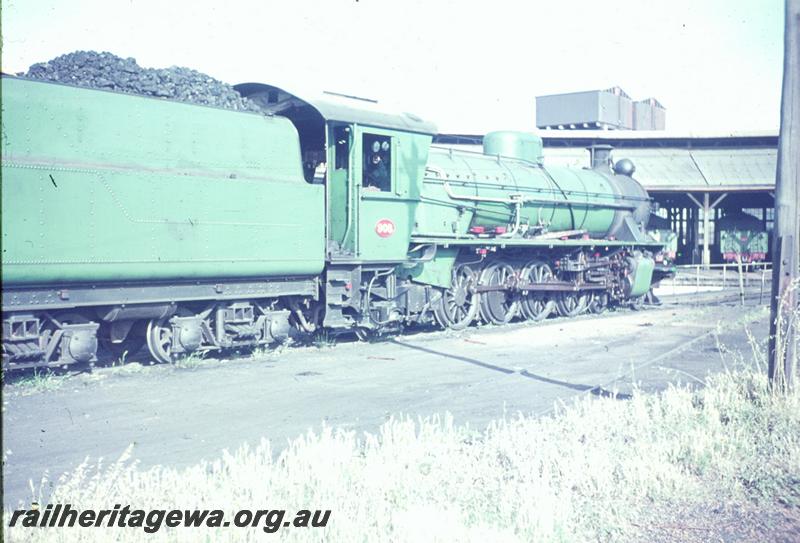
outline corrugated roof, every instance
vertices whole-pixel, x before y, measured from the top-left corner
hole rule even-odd
[[[777,149],[745,149],[711,150],[691,150],[692,156],[710,185],[714,186],[747,185],[767,185],[774,186],[776,177],[777,159]]]
[[[717,149],[628,148],[611,151],[615,160],[630,158],[636,166],[635,178],[649,190],[718,190],[722,188],[740,188],[772,190],[774,188],[777,162],[777,150],[767,148],[743,149]],[[545,164],[578,167],[589,165],[588,151],[577,148],[545,148]]]
[[[707,185],[703,172],[699,169],[688,150],[682,149],[625,149],[624,152],[612,153],[613,159],[630,158],[636,167],[635,178],[646,187],[670,186],[695,187]]]

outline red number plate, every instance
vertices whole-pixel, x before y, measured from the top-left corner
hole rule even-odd
[[[387,238],[394,234],[396,227],[392,221],[388,219],[381,219],[376,223],[375,230],[378,235],[383,238]]]

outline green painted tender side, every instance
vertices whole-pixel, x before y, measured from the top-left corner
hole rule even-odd
[[[305,183],[302,173],[298,137],[294,127],[287,119],[6,77],[2,79],[2,221],[3,243],[2,270],[4,286],[38,283],[198,279],[313,275],[324,267],[324,187]]]

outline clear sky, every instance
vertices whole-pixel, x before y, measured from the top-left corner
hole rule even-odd
[[[655,96],[667,107],[667,129],[697,131],[777,130],[782,69],[783,0],[575,0],[549,1],[285,0],[212,1],[193,0],[2,0],[3,72],[25,71],[29,65],[75,50],[108,51],[123,57],[133,56],[144,67],[190,66],[227,82],[261,81],[290,87],[338,91],[393,102],[436,123],[443,132],[481,133],[494,129],[534,129],[536,95],[620,86],[635,99]]]

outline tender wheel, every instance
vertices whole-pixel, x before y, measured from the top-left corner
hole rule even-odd
[[[589,294],[582,294],[575,292],[560,292],[556,298],[556,305],[559,315],[565,317],[574,317],[586,311],[588,307],[589,298]]]
[[[496,324],[505,324],[511,321],[518,313],[520,302],[518,294],[510,289],[483,292],[480,299],[480,306],[481,316],[484,321]],[[479,284],[483,286],[502,287],[512,287],[516,285],[517,279],[515,270],[508,264],[503,262],[495,262],[484,268],[480,276]]]
[[[146,333],[146,340],[148,349],[152,357],[157,361],[163,363],[170,363],[174,360],[171,353],[173,336],[172,327],[169,322],[169,318],[164,318],[160,319],[153,319],[148,322]]]
[[[451,287],[443,291],[440,301],[434,308],[434,314],[441,327],[456,330],[465,329],[477,316],[480,295],[474,291],[477,281],[475,273],[464,264],[454,269]]]
[[[607,309],[609,300],[608,293],[604,292],[595,292],[590,295],[590,299],[588,307],[589,312],[596,314],[602,313]]]
[[[148,323],[145,335],[148,349],[155,360],[164,363],[170,363],[178,358],[189,354],[201,348],[204,342],[203,321],[199,316],[187,308],[180,307],[175,315],[160,319],[151,319]]]
[[[520,301],[520,309],[525,319],[535,321],[540,321],[545,319],[555,308],[555,303],[547,293],[539,291],[523,291]],[[521,283],[533,283],[538,284],[548,282],[554,277],[551,268],[545,263],[537,261],[532,261],[523,268],[520,278]]]

